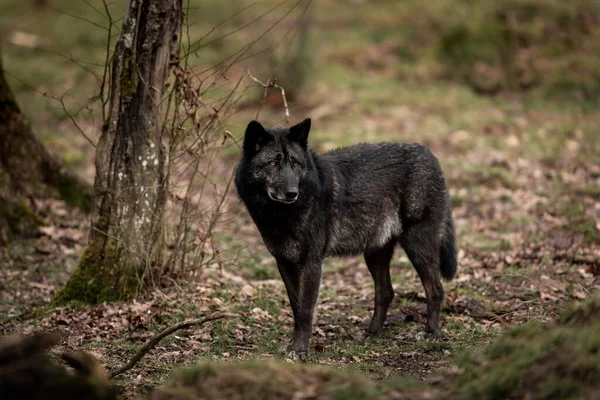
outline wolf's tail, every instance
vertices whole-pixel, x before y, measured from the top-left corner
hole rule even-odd
[[[457,259],[456,240],[451,211],[449,210],[449,214],[446,220],[444,234],[440,251],[440,269],[442,277],[447,280],[452,280],[457,271]]]

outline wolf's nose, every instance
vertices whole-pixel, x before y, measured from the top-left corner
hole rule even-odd
[[[285,194],[287,200],[295,200],[298,195],[298,192],[296,191],[290,190],[292,191],[287,191]]]

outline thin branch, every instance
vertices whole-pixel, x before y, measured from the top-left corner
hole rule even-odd
[[[209,75],[204,79],[209,78],[218,73],[223,77],[228,69],[240,61],[243,61],[242,57],[257,43],[287,17],[303,0],[298,0],[295,4],[273,23],[269,28],[264,31],[257,37],[249,43],[238,50],[223,60],[212,66],[207,68],[200,72],[195,74],[196,77],[199,77],[208,71],[215,71]],[[219,73],[218,69],[223,69]],[[229,61],[233,59],[233,61]]]
[[[289,0],[284,0],[278,4],[253,20],[223,35],[205,43],[198,45],[195,49],[190,51],[190,53],[196,52],[204,47],[208,46],[211,44],[223,39],[240,31],[250,26],[258,21],[268,14],[272,12],[277,8]],[[233,18],[236,14],[229,18]],[[250,7],[245,7],[248,8]]]
[[[92,75],[99,81],[100,77],[93,71],[84,65],[85,64],[95,66],[101,66],[100,64],[96,63],[78,60],[73,57],[72,54],[67,55],[53,50],[40,47],[36,47],[36,51],[37,50],[51,54],[53,54],[67,60],[76,65],[86,72]]]
[[[101,12],[93,5],[87,0],[83,0],[83,2],[87,5],[102,17],[105,17],[105,15]]]
[[[99,28],[106,30],[108,30],[108,28],[83,17],[72,14],[69,13],[53,7],[48,5],[44,6],[56,12],[70,17],[76,19],[89,23]]]
[[[107,118],[107,112],[106,108],[110,98],[110,86],[108,89],[108,93],[105,93],[107,83],[110,78],[111,52],[111,38],[113,23],[113,19],[108,6],[106,0],[102,0],[103,5],[105,10],[106,16],[109,22],[109,26],[107,32],[107,38],[106,49],[103,74],[99,90],[99,95],[102,106],[101,110],[103,123]]]
[[[277,84],[275,80],[270,80],[266,83],[262,82],[252,75],[248,68],[247,73],[251,79],[262,87],[266,90],[272,88],[280,90],[282,98],[284,103],[285,111],[285,120],[289,125],[289,119],[290,115],[287,101],[284,88]]]
[[[186,50],[185,56],[186,56],[197,51],[201,48],[200,43],[209,36],[217,29],[238,15],[257,4],[257,2],[255,1],[237,12],[231,15],[216,25],[211,28],[205,35],[193,43],[188,43],[188,47]],[[215,41],[215,40],[219,40],[234,33],[239,30],[236,30],[218,38],[207,44],[202,45],[205,46]],[[253,23],[259,20],[263,16],[261,16],[251,22]],[[283,2],[277,6],[269,11],[270,12],[272,11],[280,5],[284,3]],[[198,47],[192,50],[193,46],[198,46]],[[192,25],[188,24],[188,28]],[[185,15],[189,15],[189,11],[188,13]]]
[[[97,147],[93,140],[87,135],[77,122],[74,117],[74,115],[69,112],[64,101],[64,96],[58,99],[60,103],[64,113],[68,116],[72,123],[82,136],[87,140],[89,144],[95,148]]]
[[[271,54],[284,42],[289,33],[293,31],[292,37],[289,43],[287,44],[285,53],[283,57],[279,62],[277,66],[271,73],[275,75],[279,69],[287,59],[291,50],[293,46],[294,41],[298,34],[300,25],[306,16],[308,10],[313,0],[308,0],[304,9],[292,28],[291,28],[284,34],[282,39],[277,45],[273,47]]]
[[[66,107],[64,100],[65,95],[69,93],[74,87],[68,90],[60,97],[55,96],[41,91],[25,82],[17,76],[8,71],[4,70],[5,73],[11,76],[30,89],[43,96],[47,98],[58,102],[61,106],[63,111],[67,115],[74,125],[79,131],[82,136],[96,149],[96,145],[89,136],[87,136],[83,130],[76,121],[71,113],[69,113]]]
[[[266,101],[268,93],[269,88],[267,87],[265,87],[263,92],[263,96],[261,101],[259,105],[255,116],[255,120],[258,120],[259,118],[260,113]]]
[[[112,379],[134,367],[137,363],[165,337],[179,330],[185,329],[194,326],[199,326],[209,322],[237,316],[236,314],[226,313],[221,313],[199,319],[185,321],[171,326],[165,329],[161,332],[153,337],[147,344],[143,346],[127,364],[110,373],[109,376]]]

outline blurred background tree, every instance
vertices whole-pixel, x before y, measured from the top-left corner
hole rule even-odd
[[[79,207],[85,211],[91,211],[92,195],[91,186],[67,170],[59,158],[49,152],[35,134],[17,103],[5,76],[2,59],[2,49],[0,45],[0,178],[4,176],[8,179],[0,179],[0,243],[15,237],[35,235],[38,227],[44,224],[43,220],[36,214],[31,199],[51,196],[65,200],[70,205]]]

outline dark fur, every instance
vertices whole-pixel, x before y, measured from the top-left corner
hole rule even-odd
[[[367,265],[375,283],[375,310],[367,335],[380,335],[394,293],[390,278],[389,266],[396,245],[400,244],[416,269],[424,286],[428,305],[426,331],[435,336],[439,336],[439,314],[444,294],[439,275],[449,280],[457,273],[456,248],[449,196],[438,160],[426,147],[418,144],[386,143],[368,144],[364,143],[317,155],[307,148],[310,118],[293,127],[266,129],[255,120],[249,124],[245,135],[242,158],[236,172],[235,182],[239,195],[257,226],[268,249],[275,258],[289,297],[295,320],[294,335],[288,349],[288,355],[304,358],[307,354],[314,310],[321,278],[321,263],[325,257],[364,254]]]

